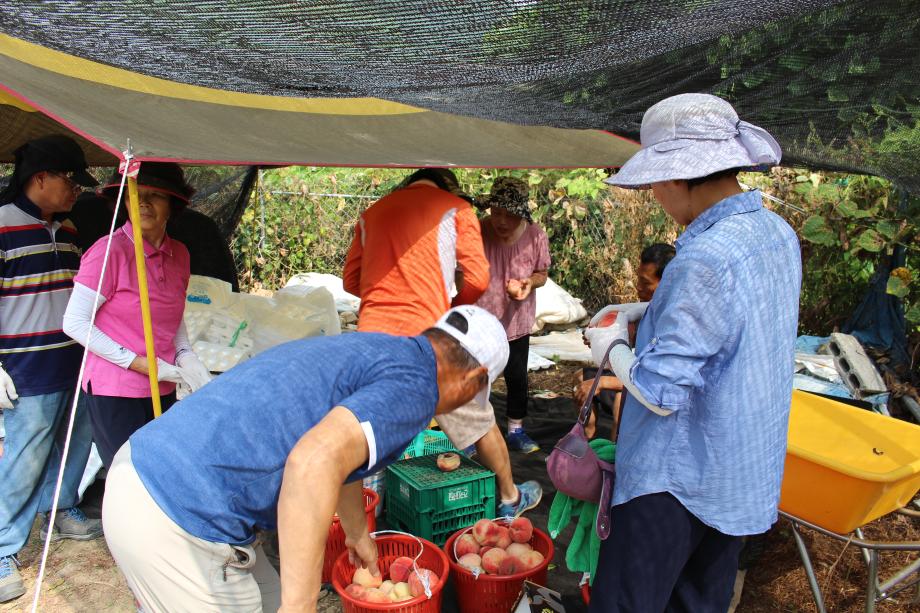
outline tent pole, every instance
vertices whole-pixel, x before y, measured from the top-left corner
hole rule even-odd
[[[150,308],[143,239],[140,226],[139,209],[139,198],[136,178],[129,176],[127,180],[128,186],[128,210],[133,232],[133,238],[138,279],[139,291],[149,377],[154,418],[158,418],[161,414],[161,401],[159,390],[155,348],[154,344]]]

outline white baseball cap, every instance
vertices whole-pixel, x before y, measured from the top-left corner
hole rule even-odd
[[[460,343],[480,364],[488,369],[488,384],[477,394],[476,399],[484,409],[488,408],[488,401],[491,385],[504,371],[509,355],[509,347],[505,330],[497,318],[487,311],[474,305],[464,305],[450,309],[437,321],[434,327],[444,331]]]
[[[632,189],[649,189],[652,183],[670,180],[684,180],[704,177],[727,169],[763,170],[780,162],[782,155],[780,145],[766,130],[741,120],[730,103],[714,95],[691,93],[669,97],[650,107],[643,116],[640,132],[642,149],[623,165],[619,172],[604,181],[609,184]]]

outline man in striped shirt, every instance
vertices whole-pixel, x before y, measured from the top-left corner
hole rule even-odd
[[[66,217],[82,187],[98,184],[86,171],[87,164],[81,148],[71,139],[61,135],[52,135],[30,141],[15,151],[15,171],[6,190],[0,196],[0,362],[0,407],[4,415],[6,436],[0,471],[0,603],[14,599],[26,592],[14,557],[28,539],[36,513],[50,511],[68,425],[68,419],[83,348],[62,331],[62,320],[80,261],[80,250],[76,243],[76,229]],[[52,538],[91,539],[102,535],[101,521],[88,519],[76,506],[80,481],[90,451],[91,430],[88,418],[82,407],[76,414]],[[43,539],[49,527],[47,520],[41,534]]]

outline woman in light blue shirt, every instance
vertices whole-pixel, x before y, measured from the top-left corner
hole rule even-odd
[[[617,452],[617,478],[612,501],[611,535],[602,545],[590,611],[662,611],[725,612],[730,601],[743,536],[765,532],[775,521],[785,454],[801,276],[800,249],[794,232],[783,219],[763,207],[759,191],[743,192],[736,174],[780,163],[781,148],[765,130],[741,121],[728,102],[707,94],[685,94],[666,99],[647,110],[641,126],[642,149],[608,183],[632,189],[651,189],[664,210],[686,229],[676,242],[677,255],[670,263],[637,331],[635,355],[629,349],[624,314],[609,328],[592,328],[586,333],[597,356],[614,342],[610,364],[629,392],[623,412]]]

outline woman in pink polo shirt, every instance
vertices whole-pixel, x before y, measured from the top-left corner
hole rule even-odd
[[[107,267],[103,275],[102,266],[110,237],[100,238],[82,257],[80,270],[74,280],[74,289],[64,319],[64,331],[80,343],[86,343],[89,334],[87,363],[83,383],[95,441],[103,462],[108,468],[115,453],[134,431],[154,418],[147,368],[152,357],[146,355],[132,228],[129,222],[112,233]],[[191,349],[183,321],[186,292],[190,274],[189,253],[184,245],[166,235],[166,222],[186,207],[194,189],[186,183],[182,169],[176,163],[142,163],[137,180],[140,205],[140,227],[142,235],[162,407],[166,411],[175,401],[176,383],[186,382],[193,391],[210,380],[210,374]],[[121,182],[121,176],[117,171],[101,191],[114,199]],[[94,325],[89,329],[98,287],[100,292]]]
[[[484,249],[490,268],[490,285],[476,303],[500,319],[506,331],[510,353],[504,376],[507,388],[508,448],[525,453],[536,452],[540,448],[524,431],[523,420],[527,416],[528,394],[528,361],[530,333],[535,321],[536,307],[535,290],[546,283],[548,269],[551,263],[547,235],[532,219],[529,207],[529,186],[525,181],[511,177],[497,177],[494,182],[489,195],[480,201],[479,206],[489,208],[490,214],[481,223]]]

